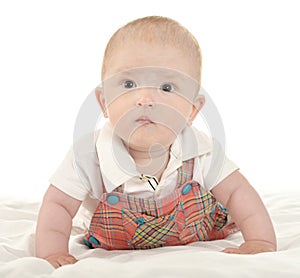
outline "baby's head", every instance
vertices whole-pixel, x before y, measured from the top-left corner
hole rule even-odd
[[[126,144],[139,148],[150,148],[155,144],[170,146],[176,137],[184,128],[187,124],[191,124],[197,114],[204,104],[204,97],[199,96],[201,73],[201,54],[199,46],[196,40],[188,30],[172,19],[156,16],[151,16],[132,21],[118,30],[109,41],[105,51],[102,70],[102,88],[97,88],[96,95],[105,117],[108,117],[117,134]]]
[[[144,54],[145,53],[135,52],[125,60],[114,56],[121,50],[125,48],[131,48],[144,50],[148,50],[149,57],[148,66],[154,66],[155,60],[150,58],[154,48],[158,53],[161,52],[161,57],[167,49],[172,48],[179,56],[173,59],[173,63],[163,64],[163,60],[159,66],[164,66],[168,68],[174,68],[187,74],[200,83],[201,77],[201,53],[199,45],[197,41],[191,33],[184,27],[174,20],[169,18],[157,16],[149,16],[132,21],[127,24],[116,31],[109,41],[106,48],[103,61],[102,70],[102,80],[113,74],[118,70],[122,69],[122,65],[126,69],[132,66],[146,66],[148,65],[141,63],[145,61],[139,61],[139,55]],[[115,68],[111,63],[116,61],[119,67],[120,68]]]

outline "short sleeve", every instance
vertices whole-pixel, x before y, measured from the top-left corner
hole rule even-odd
[[[207,190],[211,190],[223,180],[228,176],[235,171],[239,169],[237,165],[226,156],[224,151],[220,144],[215,140],[213,146],[213,151],[210,152],[204,155],[200,158],[202,166],[203,174],[203,179],[204,185]]]
[[[78,200],[83,201],[86,197],[89,191],[89,190],[85,184],[79,176],[76,168],[74,156],[73,147],[71,147],[67,153],[64,159],[60,165],[54,173],[49,180],[51,184],[68,195]]]

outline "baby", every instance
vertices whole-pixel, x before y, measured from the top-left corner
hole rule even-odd
[[[83,152],[81,147],[92,141],[82,138],[78,147],[75,143],[62,163],[50,180],[51,184],[45,194],[39,214],[36,235],[36,256],[45,259],[56,268],[78,261],[69,252],[68,245],[73,219],[82,204],[91,212],[90,224],[83,238],[83,243],[90,248],[121,249],[142,249],[185,244],[200,241],[222,239],[239,230],[243,233],[244,243],[236,248],[228,248],[222,251],[227,253],[248,254],[276,251],[276,239],[271,220],[259,196],[234,163],[222,154],[222,148],[216,151],[218,144],[213,144],[204,133],[197,130],[192,124],[205,102],[205,97],[199,94],[201,74],[201,55],[199,45],[191,33],[175,21],[164,17],[152,16],[135,20],[120,28],[112,37],[107,45],[103,61],[102,74],[102,85],[96,88],[95,94],[104,116],[107,120],[102,127],[94,132],[91,151]]]

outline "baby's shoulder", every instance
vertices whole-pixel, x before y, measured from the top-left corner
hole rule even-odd
[[[101,129],[97,129],[97,130],[82,135],[77,138],[74,137],[73,140],[73,147],[74,153],[75,153],[82,156],[96,152],[96,143],[98,139]]]

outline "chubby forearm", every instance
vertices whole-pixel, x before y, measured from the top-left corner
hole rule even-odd
[[[40,210],[36,232],[36,257],[46,258],[51,255],[58,253],[68,253],[68,243],[71,231],[72,225],[72,219],[70,215],[62,205],[52,202],[44,202]]]
[[[46,258],[52,255],[68,253],[68,244],[72,226],[72,219],[76,214],[82,202],[76,199],[75,199],[59,190],[54,185],[50,185],[44,197],[42,205],[40,209],[36,231],[36,257]]]
[[[276,238],[272,222],[268,213],[261,199],[257,193],[254,189],[249,183],[245,181],[232,193],[227,203],[227,207],[232,217],[239,227],[243,235],[245,241],[264,241],[272,244],[272,245],[276,251]]]
[[[244,176],[237,170],[231,174],[217,185],[212,191],[212,192],[218,201],[229,210],[229,212],[233,219],[239,227],[243,235],[245,242],[248,246],[252,247],[261,253],[259,245],[264,246],[264,245],[268,246],[261,249],[275,251],[277,247],[276,244],[276,237],[272,223],[268,213],[261,199],[255,190]],[[247,247],[244,253],[251,253]],[[257,252],[254,249],[253,253]]]

